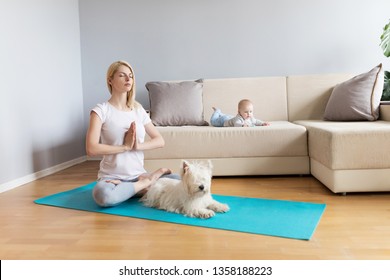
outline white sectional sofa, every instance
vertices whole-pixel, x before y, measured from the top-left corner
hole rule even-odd
[[[219,108],[225,113],[236,114],[238,101],[246,97],[254,103],[254,113],[257,118],[270,122],[270,126],[253,127],[249,128],[203,126],[199,125],[157,126],[166,141],[165,148],[145,152],[145,168],[151,170],[163,166],[168,167],[177,172],[182,159],[195,160],[211,159],[214,166],[214,176],[259,175],[311,174],[335,193],[383,191],[390,191],[390,146],[386,140],[390,139],[390,106],[381,106],[381,120],[373,121],[346,122],[324,121],[323,115],[334,86],[354,77],[350,74],[332,74],[330,75],[314,75],[279,77],[262,77],[203,80],[202,97],[204,120],[209,121],[213,106]],[[153,120],[153,107],[150,114]]]

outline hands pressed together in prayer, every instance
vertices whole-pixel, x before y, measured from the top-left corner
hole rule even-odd
[[[136,136],[136,123],[134,122],[132,122],[128,130],[125,134],[124,139],[124,144],[128,149],[129,150],[137,150],[138,142]]]

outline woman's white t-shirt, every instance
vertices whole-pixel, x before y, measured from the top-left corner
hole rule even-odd
[[[117,109],[108,102],[99,104],[91,110],[98,115],[102,122],[101,138],[100,140],[102,144],[115,145],[123,145],[125,133],[127,132],[132,122],[136,122],[136,135],[139,143],[143,143],[145,136],[145,125],[151,122],[151,119],[142,106],[136,108],[131,111],[122,111]],[[100,169],[98,173],[98,179],[111,178],[123,180],[131,180],[146,172],[144,168],[144,155],[142,151],[136,151],[132,150],[132,151],[109,155],[104,155],[102,160],[100,163]]]

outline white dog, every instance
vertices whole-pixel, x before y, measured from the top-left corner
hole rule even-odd
[[[147,192],[140,200],[147,206],[165,210],[171,212],[180,213],[190,217],[207,218],[213,217],[216,212],[226,212],[230,210],[227,204],[223,204],[213,199],[210,191],[212,174],[212,165],[210,161],[204,163],[196,162],[190,163],[186,161],[183,161],[182,170],[181,172],[182,180],[178,180],[166,178],[159,179]]]

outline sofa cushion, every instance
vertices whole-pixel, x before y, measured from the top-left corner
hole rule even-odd
[[[274,121],[270,126],[254,127],[247,128],[237,127],[187,126],[179,127],[158,127],[159,131],[164,138],[165,142],[164,148],[151,151],[145,151],[145,159],[182,159],[203,158],[207,159],[212,158],[227,158],[264,157],[268,156],[272,157],[285,156],[307,156],[307,140],[306,129],[302,126],[297,125],[286,121]]]
[[[334,89],[330,97],[325,110],[324,117],[325,120],[336,121],[360,121],[364,120],[373,121],[378,119],[379,115],[379,109],[380,101],[383,89],[384,75],[382,64],[380,64],[367,73],[364,73],[342,83],[337,85]]]
[[[207,125],[203,117],[203,99],[202,95],[203,87],[203,80],[198,80],[196,81],[170,82],[149,82],[145,85],[149,93],[150,107],[150,115],[153,123],[158,126],[206,125]]]
[[[303,125],[308,129],[309,157],[315,160],[332,170],[370,169],[385,168],[390,168],[390,147],[388,144],[390,137],[390,122],[383,121],[369,122],[332,122],[317,120],[319,121],[297,121],[293,123]]]

